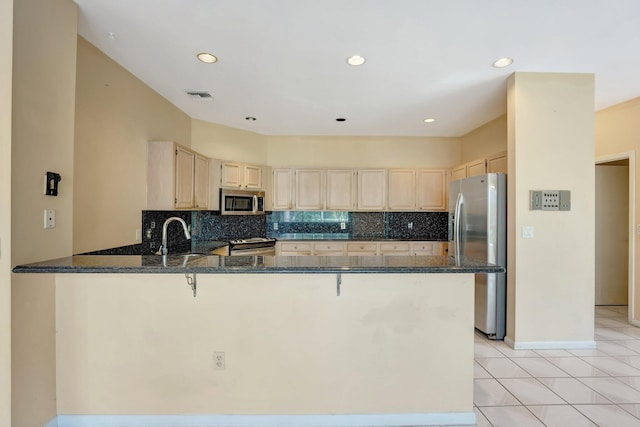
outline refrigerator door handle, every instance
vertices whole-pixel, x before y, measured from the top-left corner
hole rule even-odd
[[[460,260],[460,256],[461,252],[460,247],[460,241],[461,213],[463,202],[464,204],[462,193],[458,193],[454,213],[454,234],[455,252],[455,256],[456,260]]]

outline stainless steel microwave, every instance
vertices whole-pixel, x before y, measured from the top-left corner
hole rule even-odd
[[[264,201],[265,193],[258,191],[249,191],[226,189],[220,189],[220,203],[221,215],[261,215],[265,214],[265,210]]]

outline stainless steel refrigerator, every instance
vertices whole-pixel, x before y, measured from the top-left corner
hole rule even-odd
[[[457,258],[478,260],[506,267],[506,178],[504,174],[491,173],[458,180],[451,182],[449,189],[449,255]],[[475,275],[475,327],[486,334],[489,338],[501,340],[505,337],[506,319],[506,273]]]

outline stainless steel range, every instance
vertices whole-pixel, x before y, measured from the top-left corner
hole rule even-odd
[[[241,256],[264,255],[275,255],[275,250],[276,238],[267,238],[257,237],[259,238],[238,239],[229,241],[229,252],[230,256]]]

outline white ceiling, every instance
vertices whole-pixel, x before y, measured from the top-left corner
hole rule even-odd
[[[640,96],[640,0],[75,0],[80,9],[79,28],[80,34],[191,117],[269,135],[337,135],[460,136],[506,112],[506,77],[517,71],[594,73],[596,78],[595,110]],[[184,90],[203,90],[211,92],[214,101],[192,100]],[[203,51],[215,54],[220,60],[212,66],[196,61],[196,54]],[[359,53],[368,59],[362,67],[347,66],[347,57]],[[505,69],[493,68],[492,61],[507,56],[516,61]],[[436,123],[424,124],[423,118],[436,117]],[[253,123],[245,120],[248,115],[258,118]],[[347,118],[343,123],[334,121],[338,117]]]

